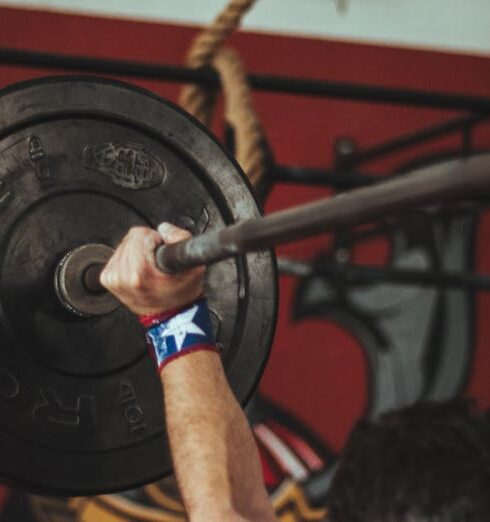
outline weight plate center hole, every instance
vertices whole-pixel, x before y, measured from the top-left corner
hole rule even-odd
[[[62,305],[71,312],[79,316],[86,317],[101,315],[109,313],[116,309],[119,303],[100,283],[100,274],[103,268],[113,253],[113,249],[105,245],[94,243],[81,246],[67,253],[60,261],[57,266],[55,276],[55,287],[56,293]]]
[[[82,281],[84,286],[88,292],[94,295],[101,295],[106,293],[108,291],[100,284],[100,275],[105,265],[101,263],[95,263],[88,266],[83,273],[82,277]]]

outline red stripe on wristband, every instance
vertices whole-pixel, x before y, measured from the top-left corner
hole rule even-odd
[[[174,308],[155,314],[150,314],[142,315],[138,316],[139,322],[147,329],[160,323],[166,321],[181,312],[192,306],[205,298],[201,294],[197,299],[179,307]]]

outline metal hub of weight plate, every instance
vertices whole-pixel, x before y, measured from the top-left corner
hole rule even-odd
[[[66,288],[65,282],[73,283],[73,273],[85,274],[87,260],[97,262],[100,247],[114,248],[131,226],[154,226],[165,220],[199,233],[261,214],[242,172],[216,141],[200,124],[171,104],[143,90],[118,82],[85,78],[50,78],[20,84],[0,91],[0,477],[43,493],[78,495],[120,490],[156,479],[171,469],[163,421],[160,385],[152,362],[146,353],[144,333],[136,318],[122,306],[93,294],[87,314],[80,288]],[[239,401],[244,404],[250,395],[266,363],[274,327],[277,303],[275,266],[271,252],[261,252],[217,263],[208,269],[206,286],[213,322],[227,376]],[[79,314],[69,309],[74,302]]]
[[[100,287],[100,270],[109,260],[115,250],[103,244],[86,244],[69,252],[60,260],[55,271],[54,285],[59,300],[69,311],[84,317],[88,317],[106,314],[116,309],[119,304],[117,299],[111,294]]]

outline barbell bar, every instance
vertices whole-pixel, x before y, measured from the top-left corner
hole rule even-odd
[[[156,265],[162,272],[171,273],[182,271],[200,265],[209,265],[225,259],[250,252],[254,252],[317,235],[362,224],[374,220],[406,212],[415,208],[457,200],[480,197],[490,190],[490,172],[488,168],[488,156],[482,155],[455,164],[453,169],[435,169],[431,172],[417,172],[334,196],[273,213],[263,217],[247,220],[173,244],[158,247],[156,251]],[[96,293],[102,291],[99,278],[103,265],[93,266],[85,274],[85,284],[90,291]]]

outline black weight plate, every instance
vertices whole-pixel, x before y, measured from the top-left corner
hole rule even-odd
[[[238,166],[203,127],[177,107],[145,91],[119,82],[87,78],[51,78],[18,84],[0,92],[0,476],[43,493],[78,495],[120,490],[151,481],[170,470],[170,460],[163,424],[160,385],[152,362],[147,355],[143,331],[135,318],[121,306],[107,315],[79,318],[62,307],[55,294],[53,281],[56,264],[69,251],[87,243],[101,243],[114,248],[132,225],[154,225],[167,220],[198,233],[258,215],[260,211]],[[222,345],[225,370],[237,399],[243,404],[250,395],[266,363],[274,328],[277,296],[274,261],[271,252],[261,252],[218,263],[208,270],[206,287],[218,342]]]

